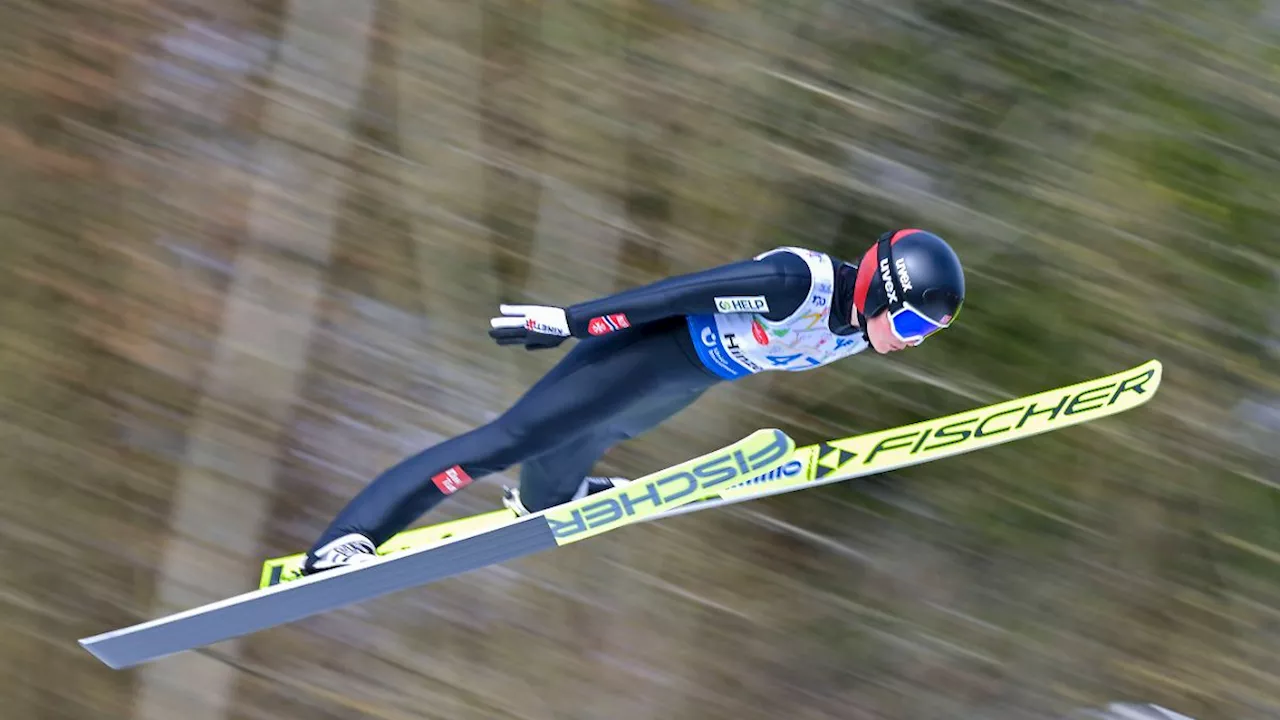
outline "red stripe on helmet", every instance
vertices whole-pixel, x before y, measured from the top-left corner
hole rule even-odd
[[[854,291],[854,305],[859,313],[865,313],[867,295],[874,277],[875,256],[877,248],[874,244],[864,255],[858,266]]]
[[[898,231],[891,237],[890,242],[891,245],[900,239],[908,235],[922,231],[918,229],[910,228],[912,229],[903,229]]]
[[[854,304],[858,312],[865,314],[866,299],[875,275],[877,260],[876,253],[878,243],[872,245],[859,262],[854,291]],[[913,228],[900,230],[894,233],[890,240],[891,245],[900,239],[914,233],[923,231]]]

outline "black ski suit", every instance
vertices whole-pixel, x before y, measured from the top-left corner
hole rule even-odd
[[[764,296],[771,311],[764,316],[770,320],[787,318],[805,301],[810,291],[810,271],[805,261],[793,253],[779,253],[676,277],[565,308],[571,334],[581,342],[501,416],[487,424],[433,446],[385,471],[351,500],[312,547],[312,552],[346,533],[361,533],[379,546],[455,491],[481,477],[521,463],[520,492],[522,503],[533,512],[568,501],[602,455],[616,443],[645,432],[684,409],[722,378],[702,364],[694,347],[685,316],[716,313],[715,298],[727,296]],[[835,260],[835,298],[851,299],[856,267]],[[850,320],[850,301],[833,306],[829,326],[838,335],[859,332]],[[595,337],[588,332],[590,320],[624,314],[630,327]]]

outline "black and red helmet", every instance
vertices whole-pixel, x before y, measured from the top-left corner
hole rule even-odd
[[[895,333],[905,340],[924,337],[952,323],[959,312],[965,297],[965,280],[960,260],[954,251],[943,239],[932,233],[917,229],[903,229],[884,234],[864,255],[858,267],[854,293],[854,304],[861,324],[865,329],[867,320],[887,310],[891,313]]]

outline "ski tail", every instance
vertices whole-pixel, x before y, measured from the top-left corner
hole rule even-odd
[[[647,516],[706,497],[722,485],[731,485],[757,473],[767,473],[787,459],[795,447],[793,440],[780,430],[764,429],[722,448],[624,485],[466,535],[450,537],[408,550],[259,589],[179,613],[80,640],[80,645],[111,667],[119,669],[292,622],[302,618],[559,547],[634,523]]]

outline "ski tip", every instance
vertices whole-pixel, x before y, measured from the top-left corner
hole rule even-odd
[[[1142,383],[1146,391],[1142,400],[1144,402],[1154,395],[1161,383],[1163,372],[1163,363],[1158,359],[1154,358],[1134,369],[1135,372],[1148,373],[1147,377]]]
[[[791,437],[781,430],[776,428],[760,428],[747,436],[744,440],[761,439],[766,439],[771,442],[778,443],[794,443]]]
[[[796,449],[796,443],[788,434],[777,428],[760,428],[739,442],[752,444],[761,443],[779,459],[789,455]]]

